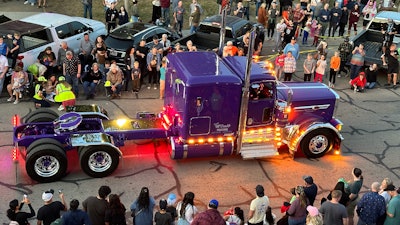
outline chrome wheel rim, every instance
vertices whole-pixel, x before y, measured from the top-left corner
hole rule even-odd
[[[89,156],[88,165],[91,170],[95,172],[103,172],[107,170],[111,167],[112,163],[112,159],[111,155],[104,151],[98,151],[96,152],[95,152]]]
[[[324,152],[328,148],[329,142],[328,138],[326,136],[322,135],[317,135],[310,140],[309,145],[309,149],[312,154],[319,154]]]
[[[37,174],[42,177],[51,177],[58,173],[60,168],[60,162],[53,156],[48,155],[46,156],[42,156],[38,158],[35,162],[34,169],[36,173]]]

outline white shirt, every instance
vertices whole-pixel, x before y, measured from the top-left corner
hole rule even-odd
[[[1,55],[0,56],[0,74],[4,72],[5,72],[6,69],[4,68],[9,66],[8,64],[8,60],[5,56]]]

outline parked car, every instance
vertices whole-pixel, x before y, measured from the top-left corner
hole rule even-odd
[[[46,47],[50,46],[56,55],[56,57],[62,41],[66,41],[69,47],[74,50],[75,53],[79,53],[79,49],[80,43],[83,38],[84,33],[88,33],[90,40],[94,42],[97,36],[106,35],[107,33],[104,23],[89,19],[78,17],[72,17],[60,14],[52,13],[40,13],[18,20],[5,22],[0,24],[0,35],[5,37],[9,34],[13,34],[15,32],[19,32],[21,35],[21,41],[20,52],[18,58],[22,61],[24,69],[26,70],[28,66],[37,61],[37,58],[40,52],[44,51]]]
[[[125,51],[130,47],[139,43],[141,39],[146,39],[146,45],[149,46],[153,40],[153,36],[157,36],[160,40],[163,34],[167,34],[168,38],[171,42],[181,37],[175,32],[163,27],[145,23],[137,22],[131,22],[118,27],[111,31],[104,41],[107,47],[108,58],[111,60],[116,60],[119,65],[124,64]]]

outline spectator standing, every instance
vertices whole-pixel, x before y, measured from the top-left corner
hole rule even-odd
[[[353,25],[354,29],[354,35],[357,35],[357,24],[359,20],[361,14],[360,13],[359,7],[358,4],[355,4],[353,9],[351,10],[349,18],[348,36],[350,36],[351,32],[351,28]]]
[[[160,99],[162,99],[164,98],[165,88],[166,70],[167,69],[166,67],[167,63],[166,58],[163,58],[161,62],[160,75],[160,81],[159,79],[160,87]]]
[[[324,202],[321,206],[319,210],[323,217],[323,224],[327,224],[342,225],[346,224],[344,220],[348,217],[346,209],[346,207],[339,203],[339,201],[342,195],[342,192],[338,190],[333,190],[331,194],[332,198],[332,200]]]
[[[126,225],[125,213],[126,209],[124,205],[121,202],[119,196],[115,194],[111,194],[108,201],[109,203],[109,208],[106,209],[105,216],[105,225]]]
[[[131,205],[130,210],[131,208],[132,215],[134,215],[134,224],[143,225],[152,225],[153,223],[153,210],[155,205],[155,201],[153,197],[150,197],[149,190],[147,187],[142,187],[142,188],[138,197]]]
[[[197,31],[198,25],[199,27],[200,17],[201,14],[199,6],[196,5],[193,13],[191,13],[189,21],[190,21],[190,34],[192,34]]]
[[[170,50],[171,46],[171,42],[168,38],[168,35],[167,34],[163,34],[161,39],[160,44],[162,45],[163,55],[164,56],[166,56]]]
[[[112,98],[121,97],[122,84],[123,78],[123,73],[121,69],[115,64],[111,64],[109,72],[106,75],[106,81],[104,86],[106,87],[107,92],[107,96],[108,98]]]
[[[176,195],[174,193],[170,193],[168,196],[167,201],[167,206],[166,211],[171,214],[173,220],[171,221],[175,221],[178,215],[177,216],[177,211],[175,206],[176,200]]]
[[[193,192],[186,192],[182,201],[178,203],[176,209],[178,213],[178,221],[180,220],[184,220],[188,223],[190,224],[193,220],[195,216],[198,212],[197,208],[194,205],[194,198],[195,196]]]
[[[176,29],[178,32],[178,34],[182,36],[182,29],[183,25],[184,17],[185,10],[182,5],[182,1],[179,1],[177,6],[178,7],[174,8],[174,15],[173,13],[175,23],[176,25]]]
[[[311,79],[312,74],[314,74],[316,66],[316,62],[312,56],[311,52],[310,54],[309,52],[305,61],[304,59],[303,67],[304,71],[304,82],[310,81]],[[315,201],[315,198],[314,199]]]
[[[16,199],[12,200],[9,204],[9,208],[7,211],[7,217],[12,221],[16,221],[20,225],[29,225],[28,219],[35,216],[36,215],[34,210],[28,197],[24,197],[21,203]],[[27,204],[30,210],[30,213],[21,211],[24,204]]]
[[[167,205],[167,200],[163,199],[162,198],[159,202],[159,211],[155,213],[154,218],[155,225],[169,225],[173,224],[174,221],[170,213],[166,211]]]
[[[128,12],[126,11],[124,6],[121,6],[119,11],[118,14],[118,25],[120,26],[129,22],[129,19]]]
[[[82,204],[83,206],[83,210],[87,212],[90,218],[92,225],[105,225],[105,214],[106,210],[109,206],[109,204],[106,199],[107,197],[111,192],[111,190],[109,186],[101,186],[98,190],[98,195],[96,196],[91,196],[84,200]]]
[[[237,6],[233,13],[234,13],[234,15],[240,18],[244,18],[245,13],[245,9],[242,2],[240,0],[237,4]]]
[[[99,69],[99,67],[97,63],[93,63],[90,70],[87,73],[82,79],[83,83],[84,92],[86,96],[86,100],[94,98],[97,85],[100,83],[103,78],[103,74],[102,73]]]
[[[333,38],[336,31],[339,26],[340,21],[342,16],[342,10],[343,9],[339,8],[339,2],[335,2],[335,4],[334,8],[330,10],[330,21],[328,34],[329,38],[331,35]],[[332,30],[332,34],[331,32]]]
[[[353,48],[351,44],[349,42],[349,37],[345,37],[343,42],[339,45],[338,49],[340,58],[340,69],[338,73],[338,77],[341,77],[341,73],[342,71],[345,72],[346,75],[348,72],[345,68],[345,67],[349,60],[350,53],[351,53]]]
[[[70,210],[63,215],[62,218],[62,224],[67,225],[92,225],[92,224],[89,217],[87,213],[82,210],[78,209],[79,205],[79,201],[77,199],[73,199],[70,203]]]
[[[369,0],[367,6],[365,6],[362,10],[363,16],[364,14],[363,21],[363,28],[365,31],[366,27],[366,26],[376,14],[377,12],[376,6],[376,2],[375,1],[371,1]]]
[[[302,43],[303,45],[307,45],[308,37],[311,30],[312,20],[310,16],[305,23],[305,25],[303,31],[303,36]]]
[[[262,185],[257,185],[256,188],[256,193],[257,197],[251,201],[250,208],[248,216],[248,224],[251,225],[263,225],[264,219],[264,217],[267,211],[270,201],[269,203],[269,199],[264,193],[264,189]]]
[[[295,190],[296,196],[296,200],[293,201],[290,207],[287,212],[289,216],[288,220],[288,224],[291,225],[296,225],[305,224],[307,215],[307,207],[309,204],[309,202],[304,192],[304,190],[303,186],[297,186]]]
[[[111,7],[107,9],[105,15],[105,19],[107,26],[108,33],[110,33],[111,30],[116,28],[116,21],[119,15],[117,9],[115,7],[116,2],[112,2],[110,6]]]
[[[282,50],[282,42],[284,38],[285,32],[287,28],[287,26],[284,19],[282,18],[280,22],[276,25],[275,42],[275,48],[272,50],[273,52]]]
[[[63,63],[66,57],[66,52],[70,51],[71,52],[73,53],[73,50],[68,46],[67,42],[63,41],[61,43],[61,48],[59,48],[57,56],[57,63],[58,69],[62,74],[63,68]]]
[[[398,193],[398,192],[393,184],[389,184],[386,189],[392,197],[388,204],[387,213],[386,219],[384,225],[398,225],[400,221],[400,196]]]
[[[306,175],[302,177],[305,183],[304,190],[304,192],[307,198],[308,198],[309,204],[313,206],[314,202],[318,192],[318,188],[316,184],[315,184],[313,179],[312,176]]]
[[[203,212],[198,214],[191,223],[191,225],[226,225],[226,223],[225,221],[217,209],[219,204],[217,200],[216,199],[212,199],[209,203],[206,211]]]
[[[278,12],[276,4],[277,3],[273,2],[271,4],[272,7],[268,10],[268,20],[267,39],[268,39],[272,40],[274,36],[274,33],[276,25],[277,16],[279,15],[279,10]]]
[[[296,60],[293,56],[291,51],[290,51],[288,52],[287,52],[286,56],[284,59],[283,71],[284,75],[284,81],[291,81],[293,73],[296,71]]]
[[[129,91],[128,90],[129,81],[131,80],[131,71],[134,66],[135,58],[135,47],[133,46],[134,47],[130,47],[126,50],[124,60],[125,67],[123,71],[124,73],[125,91]]]
[[[133,5],[132,6],[132,16],[131,18],[133,22],[139,22],[139,13],[138,0],[132,0]]]
[[[354,210],[359,200],[359,193],[361,189],[363,182],[362,170],[358,168],[354,168],[352,171],[353,181],[349,182],[348,187],[348,191],[350,192],[349,199],[350,199],[349,203],[346,208],[347,209],[348,219],[348,225],[354,225]]]
[[[320,59],[317,61],[316,66],[316,70],[314,80],[314,82],[323,82],[323,76],[324,76],[327,65],[327,64],[326,60],[325,55],[320,55]]]
[[[289,51],[290,51],[295,58],[297,60],[299,57],[300,53],[299,44],[298,46],[297,41],[295,37],[292,37],[290,43],[286,45],[283,51],[286,56]]]
[[[92,0],[82,0],[83,8],[83,13],[84,11],[83,16],[85,18],[87,18],[87,13],[89,13],[89,18],[91,19],[93,18],[92,13]]]
[[[348,22],[349,18],[349,12],[346,5],[344,5],[341,10],[341,16],[339,22],[339,37],[344,36],[345,30],[345,28]]]
[[[378,220],[381,216],[385,214],[386,210],[386,206],[385,201],[383,197],[379,195],[378,191],[380,186],[379,182],[373,182],[371,185],[371,191],[363,195],[359,202],[358,202],[356,211],[359,218],[358,225],[376,224]]]
[[[99,35],[96,39],[93,50],[96,60],[99,65],[99,68],[101,72],[105,73],[104,69],[105,67],[105,62],[107,57],[107,48],[102,37],[100,36]]]
[[[61,201],[54,201],[53,203],[53,198],[54,190],[50,189],[52,190],[47,191],[42,194],[42,199],[44,202],[44,206],[43,206],[38,210],[37,219],[37,225],[49,225],[54,221],[59,218],[60,218],[60,212],[67,210],[63,192],[59,194]]]
[[[349,82],[351,86],[351,87],[354,91],[354,93],[359,92],[363,92],[367,81],[366,82],[365,74],[364,72],[360,72],[358,76],[353,79]]]
[[[302,10],[301,6],[299,2],[295,7],[292,12],[293,16],[293,24],[294,26],[292,31],[293,33],[292,37],[293,36],[297,38],[300,32],[301,32],[300,30],[302,22],[305,17],[305,15],[303,9]],[[295,58],[298,59],[298,57]]]
[[[268,16],[267,14],[266,3],[262,3],[259,8],[258,11],[257,16],[258,14],[257,18],[257,22],[263,25],[264,28],[267,29]]]
[[[9,52],[9,50],[7,45],[4,41],[4,40],[3,36],[0,36],[0,55],[7,56]]]
[[[368,89],[371,89],[375,87],[377,80],[378,72],[378,68],[377,64],[373,63],[375,64],[370,65],[370,67],[365,71],[366,73],[366,78],[367,82],[365,87]],[[387,204],[390,198],[388,200],[387,196],[389,196],[385,194],[383,197],[385,198],[386,204]],[[385,180],[381,183],[383,184],[383,183]]]
[[[392,77],[393,75],[393,89],[396,89],[397,87],[397,77],[399,70],[399,60],[398,62],[399,53],[398,53],[396,44],[392,44],[389,48],[384,54],[382,59],[384,67],[385,66],[387,65],[388,70],[387,73],[388,73],[387,78],[388,83],[384,85],[386,86],[390,86]]]
[[[156,21],[160,19],[161,17],[161,5],[160,0],[152,0],[152,18],[151,23],[156,24]]]
[[[141,86],[144,82],[144,80],[143,80],[146,74],[147,62],[147,54],[149,53],[149,49],[146,46],[146,41],[142,39],[139,43],[137,47],[135,48],[136,50],[136,60],[137,62],[138,60],[141,71],[141,79],[140,77]]]
[[[135,93],[136,97],[138,97],[138,92],[140,91],[140,87],[141,71],[139,66],[139,62],[137,61],[135,61],[131,71],[132,87],[132,92]]]
[[[310,3],[311,8],[312,12],[312,19],[315,19],[313,18],[318,17],[319,13],[320,12],[316,13],[317,5],[320,1],[321,0],[311,0]]]
[[[335,83],[336,79],[336,73],[339,71],[340,67],[340,61],[341,61],[339,56],[339,52],[335,51],[334,56],[331,57],[330,62],[330,68],[329,83],[328,87],[334,88]]]
[[[350,61],[351,67],[350,75],[350,79],[354,79],[359,73],[360,70],[364,64],[364,57],[366,53],[365,54],[364,46],[363,44],[359,44],[359,46],[354,48],[354,49],[352,52],[352,56]]]
[[[81,76],[81,64],[80,60],[76,57],[74,56],[72,52],[68,51],[66,54],[66,57],[63,63],[63,75],[65,76],[66,80],[72,87],[74,93],[77,98],[79,94],[79,80]]]
[[[147,64],[148,76],[148,87],[146,88],[150,89],[152,84],[154,89],[157,89],[156,82],[157,84],[158,76],[158,72],[160,71],[161,61],[161,56],[158,52],[157,49],[158,48],[154,46],[151,50],[147,55],[147,61],[146,59]]]
[[[5,81],[6,74],[8,71],[9,66],[8,64],[8,60],[4,55],[0,54],[0,95],[1,95],[4,84],[4,79]]]
[[[264,1],[265,0],[254,0],[255,6],[255,11],[256,19],[258,19],[259,7],[260,9],[261,5]]]
[[[12,36],[8,38],[12,39],[12,46],[9,51],[9,56],[12,60],[11,68],[15,68],[17,58],[20,51],[21,39],[20,40],[21,36],[20,33],[16,32],[15,32],[13,36]]]
[[[327,2],[324,6],[324,8],[320,10],[319,18],[319,22],[321,25],[322,26],[320,35],[323,36],[325,36],[325,32],[328,26],[328,24],[330,20],[330,14],[329,5]]]
[[[386,205],[388,205],[389,201],[390,201],[391,197],[388,191],[387,190],[388,185],[392,185],[393,183],[391,179],[389,178],[384,178],[382,182],[381,183],[379,194],[384,197]]]
[[[165,26],[168,27],[170,26],[170,7],[171,1],[169,0],[160,0],[161,12],[161,17],[163,20]]]
[[[47,70],[46,69],[45,75],[46,79],[49,78],[50,75],[54,73],[54,67],[56,64],[56,57],[50,46],[48,46],[47,48],[38,55],[38,60],[42,65],[46,66]]]
[[[94,48],[95,47],[93,42],[90,40],[89,35],[88,33],[85,33],[83,38],[80,43],[80,59],[83,66],[84,67],[87,65],[92,63],[93,61],[92,52]]]

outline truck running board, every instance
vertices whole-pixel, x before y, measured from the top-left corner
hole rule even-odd
[[[258,158],[269,157],[279,155],[279,153],[278,151],[273,144],[265,143],[261,144],[244,144],[241,149],[241,151],[240,153],[243,159],[251,159]]]

